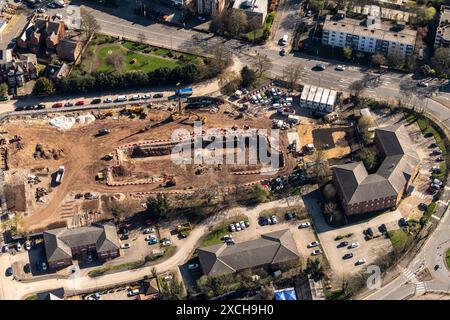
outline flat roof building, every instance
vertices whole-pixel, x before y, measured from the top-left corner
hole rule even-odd
[[[337,91],[330,89],[312,86],[310,85],[304,85],[300,98],[300,107],[312,109],[316,111],[329,113],[334,111],[335,103],[336,103]]]
[[[392,25],[382,22],[380,18],[372,16],[368,16],[363,20],[350,19],[350,18],[327,15],[323,28],[322,44],[345,48],[351,48],[355,50],[371,53],[380,53],[387,56],[397,51],[402,53],[406,57],[412,55],[414,50],[416,39],[417,31],[407,28],[401,24]]]
[[[440,9],[440,15],[439,24],[436,31],[434,46],[435,49],[441,47],[449,47],[450,43],[450,6],[442,5]]]

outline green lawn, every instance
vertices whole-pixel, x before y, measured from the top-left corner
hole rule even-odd
[[[445,258],[445,262],[447,266],[447,268],[449,268],[450,270],[450,249],[447,249]]]
[[[96,61],[92,62],[95,64],[99,64],[95,71],[107,73],[114,71],[113,67],[106,63],[107,57],[110,54],[115,51],[121,51],[124,53],[125,57],[121,72],[125,72],[139,70],[145,72],[153,71],[153,70],[164,67],[171,68],[175,68],[178,64],[177,60],[168,59],[146,54],[142,54],[125,49],[124,47],[118,44],[113,44],[102,46],[97,52],[97,56]],[[135,63],[132,63],[133,59],[137,59]]]
[[[399,229],[395,230],[389,231],[389,236],[392,244],[395,250],[400,251],[407,247],[411,240],[412,240],[412,236],[408,234],[402,229]]]
[[[235,223],[239,221],[248,221],[248,218],[245,216],[236,216],[238,217],[234,217],[228,221],[222,223],[217,227],[202,240],[201,246],[209,246],[221,243],[223,242],[222,238],[227,234],[231,233],[228,228],[229,224],[231,223]]]

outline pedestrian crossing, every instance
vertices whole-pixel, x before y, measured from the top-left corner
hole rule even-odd
[[[428,196],[421,192],[417,191],[413,191],[412,194],[414,196],[421,199],[426,199]]]
[[[426,291],[426,286],[424,282],[422,281],[423,282],[419,282],[415,284],[416,292],[418,294],[425,293]]]
[[[408,280],[414,277],[416,275],[413,272],[408,269],[405,269],[403,272],[403,274],[407,279]]]

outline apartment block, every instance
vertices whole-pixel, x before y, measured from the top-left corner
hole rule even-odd
[[[450,45],[450,6],[448,6],[442,5],[440,11],[440,17],[439,24],[437,29],[435,38],[434,47],[435,49],[441,47],[449,47]]]
[[[387,56],[395,52],[401,52],[406,57],[411,56],[414,51],[417,31],[407,28],[404,23],[399,23],[394,25],[382,23],[379,17],[368,16],[363,20],[350,19],[345,17],[345,13],[341,13],[337,15],[327,15],[323,28],[322,44],[331,46],[345,48],[371,53],[380,53]]]

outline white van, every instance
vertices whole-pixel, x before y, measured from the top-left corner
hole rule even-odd
[[[292,97],[289,97],[285,98],[285,101],[289,103],[292,103],[293,102],[293,98]]]
[[[124,95],[122,96],[118,96],[117,99],[118,102],[123,102],[128,100],[128,97]]]
[[[281,46],[282,44],[283,46],[287,44],[288,40],[288,35],[284,34],[286,35],[283,35],[281,42]]]
[[[138,290],[140,289],[129,289],[128,292],[128,296],[133,296],[138,295],[140,291]]]

